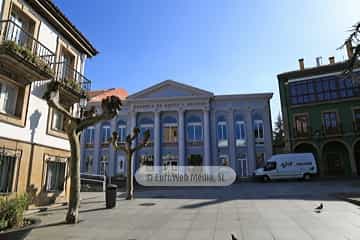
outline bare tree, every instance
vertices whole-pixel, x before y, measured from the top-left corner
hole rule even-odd
[[[59,101],[59,94],[60,84],[56,82],[50,82],[48,86],[47,90],[44,96],[49,106],[62,113],[65,119],[64,124],[64,128],[69,140],[71,153],[69,164],[70,164],[70,191],[69,204],[65,223],[74,224],[79,222],[80,189],[80,136],[83,130],[103,120],[109,120],[116,116],[116,115],[121,108],[121,100],[115,96],[108,97],[102,100],[101,106],[102,110],[101,114],[95,114],[94,108],[90,111],[84,112],[84,118],[76,117],[63,107]]]
[[[144,136],[142,140],[139,144],[135,145],[136,140],[138,137],[140,132],[139,128],[134,128],[132,132],[132,134],[130,134],[126,137],[125,144],[123,145],[118,143],[118,134],[117,132],[113,132],[112,143],[115,149],[118,150],[125,152],[127,157],[127,178],[126,182],[127,187],[126,192],[127,190],[127,195],[126,199],[131,201],[134,197],[133,191],[134,193],[133,175],[132,158],[133,154],[148,144],[150,137],[150,131],[148,130],[144,132]]]
[[[355,66],[357,60],[359,59],[360,55],[360,22],[359,22],[352,26],[352,28],[350,30],[351,33],[349,37],[347,38],[342,46],[339,47],[342,48],[346,47],[351,49],[346,49],[351,52],[351,57],[349,60],[347,69],[345,70],[345,74],[348,74],[352,72]]]

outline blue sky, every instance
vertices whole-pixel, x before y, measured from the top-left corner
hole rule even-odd
[[[119,87],[125,88],[130,94],[167,79],[171,79],[195,86],[218,94],[274,92],[271,106],[273,118],[281,111],[276,74],[283,72],[298,69],[297,58],[305,58],[305,67],[315,66],[315,57],[322,56],[325,63],[329,56],[335,56],[337,62],[346,58],[345,50],[336,50],[348,34],[347,30],[360,19],[360,0],[256,0],[105,0],[78,0],[74,1],[62,0],[54,1],[72,21],[91,41],[101,53],[86,63],[86,76],[93,81],[92,89]]]

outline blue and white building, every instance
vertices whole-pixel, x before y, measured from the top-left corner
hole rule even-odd
[[[135,170],[143,164],[150,165],[222,165],[226,164],[234,169],[240,177],[250,176],[255,168],[262,166],[266,160],[272,155],[272,136],[270,108],[270,101],[272,93],[223,95],[215,95],[211,92],[170,80],[167,80],[129,96],[123,102],[124,106],[118,116],[110,121],[102,122],[86,130],[82,137],[82,172],[97,174],[104,174],[105,169],[107,174],[113,176],[126,174],[126,168],[125,153],[114,151],[109,141],[112,131],[119,131],[119,142],[124,142],[126,136],[135,127],[141,128],[141,133],[149,129],[151,133],[151,143],[136,154],[134,164]],[[100,102],[95,102],[96,107],[100,107]]]

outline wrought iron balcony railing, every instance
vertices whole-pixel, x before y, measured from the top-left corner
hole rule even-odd
[[[65,86],[69,88],[70,88],[78,93],[84,93],[90,91],[91,87],[91,81],[84,76],[70,65],[65,62],[60,62],[53,64],[57,67],[55,67],[56,71],[55,81],[57,81],[61,83]]]
[[[308,138],[312,136],[312,128],[310,127],[306,127],[308,128],[301,129],[293,128],[294,137],[297,138]]]
[[[327,126],[323,125],[322,127],[324,135],[339,135],[343,134],[343,132],[342,125],[340,124],[335,125],[337,126]]]
[[[34,64],[42,67],[46,67],[53,70],[53,64],[55,60],[55,54],[48,48],[43,44],[33,37],[34,36],[23,29],[23,28],[11,20],[0,20],[1,41],[1,45],[5,45],[24,57],[25,59]]]

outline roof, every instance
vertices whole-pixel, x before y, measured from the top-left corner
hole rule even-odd
[[[319,67],[306,68],[303,70],[299,70],[286,72],[282,73],[277,76],[279,80],[285,80],[297,78],[308,77],[330,73],[336,72],[340,72],[346,70],[349,65],[349,61],[343,61],[337,63],[318,66]],[[359,64],[356,64],[355,67],[359,67]]]
[[[105,98],[113,95],[118,97],[122,100],[125,100],[128,95],[127,91],[125,89],[119,88],[112,88],[110,89],[102,90],[98,90],[92,91],[88,93],[89,97],[89,102],[100,102]]]
[[[88,39],[81,33],[55,4],[50,0],[26,0],[35,10],[49,22],[50,22],[55,29],[59,32],[64,35],[65,38],[69,41],[75,46],[81,49],[90,57],[95,56],[98,52]]]

